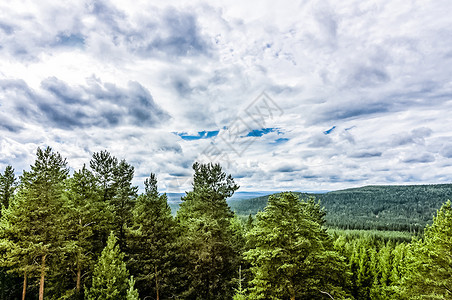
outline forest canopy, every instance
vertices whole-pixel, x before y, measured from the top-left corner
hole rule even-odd
[[[234,299],[452,299],[452,265],[450,255],[452,251],[452,210],[450,201],[438,205],[438,199],[449,196],[451,186],[418,186],[410,193],[399,187],[368,187],[317,195],[286,192],[252,200],[228,204],[228,200],[239,188],[233,177],[218,164],[193,163],[193,184],[182,199],[180,209],[173,215],[166,195],[158,191],[157,175],[151,172],[144,182],[145,191],[141,194],[133,183],[134,167],[125,160],[116,158],[107,151],[97,152],[81,169],[70,174],[66,159],[48,147],[37,150],[35,162],[17,179],[12,166],[7,166],[0,176],[1,217],[0,222],[0,299]],[[424,234],[409,239],[410,234],[374,230],[358,231],[330,228],[356,228],[351,218],[342,218],[351,207],[365,211],[373,207],[372,213],[383,220],[398,213],[406,226],[409,206],[414,214],[416,229],[428,222]],[[411,227],[375,226],[372,215],[356,214],[356,221],[365,227],[388,230],[407,229]],[[427,192],[437,195],[428,207],[421,207]],[[441,208],[430,223],[425,217],[425,212],[433,212],[434,204]],[[396,205],[387,206],[391,198]]]

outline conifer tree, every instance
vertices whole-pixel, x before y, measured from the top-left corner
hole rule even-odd
[[[344,259],[333,250],[331,240],[325,238],[321,224],[315,222],[316,214],[307,215],[306,202],[300,202],[297,196],[291,193],[283,193],[277,196],[271,196],[264,211],[257,214],[254,228],[246,235],[254,247],[245,253],[246,258],[251,262],[254,276],[250,295],[250,299],[321,299],[331,297],[339,298],[345,295],[341,287],[345,284],[345,267]]]
[[[124,255],[117,244],[117,240],[112,231],[107,241],[107,245],[103,251],[94,269],[92,281],[92,285],[87,294],[87,300],[107,300],[126,299],[129,289],[130,291],[129,273],[126,267],[126,263],[124,261]]]
[[[230,225],[233,214],[226,201],[238,188],[231,175],[226,175],[219,164],[205,164],[193,163],[194,173],[193,191],[187,192],[177,214],[177,218],[181,226],[182,237],[180,246],[186,257],[186,272],[189,276],[184,297],[188,299],[201,299],[205,300],[216,299],[231,299],[233,292],[234,284],[233,279],[236,275],[240,260],[240,248],[234,244],[234,233]]]
[[[127,291],[126,300],[139,300],[139,295],[137,289],[135,289],[135,281],[132,275],[129,280],[129,288]]]
[[[177,228],[169,207],[166,194],[159,195],[157,187],[157,180],[155,174],[151,174],[145,181],[145,193],[140,195],[137,200],[133,215],[134,224],[130,234],[130,248],[129,262],[132,272],[137,279],[137,286],[143,298],[147,297],[151,297],[155,299],[166,299],[171,298],[177,285],[175,281],[176,271],[178,258],[177,257],[176,240]]]
[[[433,221],[432,225],[426,227],[424,239],[418,241],[413,244],[413,249],[406,276],[403,282],[404,292],[403,296],[409,299],[452,299],[452,256],[450,255],[452,252],[452,211],[451,202],[447,201],[440,209]]]
[[[104,151],[94,153],[90,162],[90,166],[94,173],[98,181],[101,188],[102,193],[102,197],[104,201],[108,201],[112,199],[115,193],[114,186],[114,171],[118,164],[117,158],[111,155],[108,151],[104,150]]]
[[[134,167],[129,164],[124,160],[121,160],[119,164],[113,169],[113,183],[115,194],[110,202],[114,215],[113,225],[118,238],[118,243],[122,251],[125,251],[126,243],[126,235],[125,237],[126,227],[131,225],[132,219],[132,214],[137,195],[138,187],[132,186],[132,182],[134,174]]]
[[[3,174],[0,174],[0,210],[2,206],[3,207],[8,208],[9,204],[9,202],[14,193],[16,186],[16,180],[14,172],[14,170],[12,166],[8,165],[5,170]],[[1,213],[0,211],[0,215],[1,217]]]
[[[61,216],[65,214],[62,196],[65,180],[68,174],[66,162],[59,153],[55,153],[48,147],[44,150],[38,148],[36,161],[31,167],[31,171],[25,171],[21,177],[21,182],[16,199],[5,213],[6,217],[2,219],[2,230],[4,237],[4,243],[8,244],[6,255],[13,268],[24,273],[24,295],[26,290],[27,274],[38,271],[40,279],[39,292],[39,300],[44,299],[44,288],[45,276],[48,269],[49,259],[58,257],[64,247],[63,240],[64,232],[60,232],[63,227]],[[40,265],[36,270],[36,263]]]
[[[67,181],[67,190],[66,194],[68,210],[66,218],[67,235],[73,238],[69,242],[70,248],[67,253],[70,269],[75,270],[76,276],[76,293],[81,297],[81,291],[83,286],[82,279],[89,272],[95,252],[96,248],[100,247],[99,242],[95,239],[94,232],[100,232],[108,230],[108,224],[112,218],[110,208],[106,202],[102,201],[101,194],[94,175],[84,165],[82,169],[75,172],[73,176]]]

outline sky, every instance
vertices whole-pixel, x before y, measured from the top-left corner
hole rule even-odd
[[[451,0],[373,1],[352,0],[336,1],[62,1],[39,1],[1,0],[0,5],[0,170],[11,164],[19,175],[33,164],[37,148],[49,146],[66,158],[72,172],[89,163],[92,153],[104,150],[136,167],[134,183],[142,187],[142,182],[151,173],[157,173],[160,191],[181,192],[189,189],[193,162],[217,162],[236,179],[242,191],[324,191],[369,185],[450,183],[452,179],[452,6]]]

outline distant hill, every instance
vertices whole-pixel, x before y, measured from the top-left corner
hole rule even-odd
[[[314,197],[325,207],[327,212],[326,218],[328,226],[349,229],[367,229],[417,231],[422,231],[426,224],[432,221],[433,216],[443,203],[452,198],[452,184],[439,184],[435,185],[414,185],[392,186],[368,186],[322,193],[297,193],[301,198]],[[229,200],[229,205],[239,215],[255,214],[265,208],[269,195],[249,199]]]
[[[254,198],[263,196],[271,194],[272,192],[265,191],[251,192],[241,192],[239,191],[234,193],[232,197],[227,200],[230,201],[239,201]],[[168,203],[174,215],[176,213],[178,209],[181,202],[181,197],[185,196],[185,193],[174,193],[168,192],[166,194],[168,198]]]

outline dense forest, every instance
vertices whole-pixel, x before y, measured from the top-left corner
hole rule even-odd
[[[413,233],[422,232],[425,226],[431,222],[434,215],[444,202],[452,198],[452,184],[437,184],[435,185],[371,186],[335,191],[320,194],[295,193],[302,199],[313,197],[319,201],[327,210],[326,223],[329,227],[349,229],[387,230],[402,231],[408,231]],[[267,204],[269,195],[255,198],[240,200],[229,200],[228,203],[235,212],[240,215],[255,214],[259,211],[263,211]]]
[[[357,191],[340,191],[319,196],[320,203],[309,195],[287,192],[260,199],[262,206],[254,205],[231,208],[227,201],[240,187],[218,164],[193,164],[193,186],[185,195],[176,214],[172,215],[167,196],[157,190],[157,176],[152,173],[144,182],[145,190],[141,195],[133,184],[134,167],[104,151],[94,153],[91,160],[79,170],[70,175],[66,159],[49,148],[37,150],[35,163],[17,179],[12,165],[5,168],[0,177],[1,218],[0,223],[0,299],[235,299],[452,299],[452,208],[449,200],[441,205],[434,201],[449,196],[449,185],[422,187],[411,195],[395,188],[366,187]],[[409,206],[419,225],[427,223],[425,215],[433,212],[435,204],[440,208],[425,228],[424,235],[412,237],[409,232],[365,230],[344,230],[344,228],[363,228],[394,229],[407,229],[411,227],[379,227],[399,212],[401,224],[408,225]],[[439,195],[428,207],[422,207],[424,190],[433,188]],[[356,227],[350,218],[340,219],[353,205],[356,212],[356,222],[362,225]],[[383,197],[399,204],[388,209],[387,203],[376,196],[385,193],[394,194]],[[260,211],[253,216],[249,207]],[[374,208],[372,216],[367,212],[370,207]],[[337,229],[327,228],[327,221]],[[373,219],[386,220],[375,224]],[[234,211],[248,214],[241,216]]]

